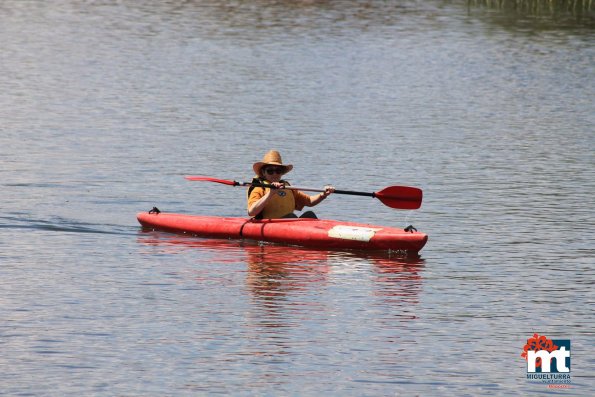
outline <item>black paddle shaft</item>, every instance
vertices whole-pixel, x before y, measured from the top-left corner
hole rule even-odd
[[[376,196],[375,193],[371,193],[354,191],[339,190],[335,190],[334,193],[340,194],[353,195],[361,196],[374,197]]]

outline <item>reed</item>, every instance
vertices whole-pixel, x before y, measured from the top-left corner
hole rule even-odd
[[[524,12],[540,14],[546,12],[552,13],[557,12],[561,12],[580,13],[593,11],[593,0],[467,0],[468,5],[485,6],[490,8],[507,9],[513,9]]]

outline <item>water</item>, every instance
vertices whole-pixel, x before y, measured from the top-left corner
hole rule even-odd
[[[595,191],[593,94],[595,86],[592,16],[585,15],[524,15],[452,2],[290,2],[286,1],[92,2],[70,0],[45,3],[4,0],[0,6],[0,159],[0,202],[0,395],[321,395],[503,395],[557,392],[526,381],[526,363],[520,356],[527,338],[536,333],[572,342],[572,388],[559,394],[590,395],[593,389],[594,223],[592,205]],[[334,195],[316,209],[318,216],[402,227],[411,223],[431,237],[419,258],[299,249],[233,241],[214,241],[140,230],[134,215],[155,205],[165,211],[230,216],[246,214],[243,189],[183,180],[188,173],[244,181],[251,177],[251,165],[274,147],[296,168],[289,176],[295,185],[322,186],[329,182],[342,189],[376,191],[388,185],[410,185],[424,188],[424,204],[418,212],[396,211],[367,198]]]

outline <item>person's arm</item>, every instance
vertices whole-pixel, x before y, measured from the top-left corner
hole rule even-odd
[[[265,190],[265,194],[255,201],[251,203],[249,202],[248,210],[248,214],[251,218],[259,214],[265,207],[271,196],[271,189],[267,189]]]
[[[314,206],[318,204],[324,200],[329,195],[325,192],[322,192],[318,194],[313,196],[310,196],[310,206]]]
[[[268,202],[272,196],[273,189],[269,188],[260,188],[261,190],[257,190],[258,188],[255,188],[252,192],[248,200],[248,215],[252,217],[257,215],[264,210]],[[270,184],[275,188],[280,188],[284,185],[278,182],[274,182]],[[264,194],[260,193],[264,190]],[[262,197],[258,198],[259,194]]]
[[[306,202],[305,205],[310,206],[310,207],[315,206],[321,202],[327,197],[334,192],[335,188],[332,186],[327,186],[329,185],[325,186],[325,191],[320,193],[319,194],[310,196],[306,195],[308,198],[309,202]]]

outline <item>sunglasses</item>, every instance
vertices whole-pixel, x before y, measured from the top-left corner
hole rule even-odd
[[[281,167],[269,167],[265,169],[265,172],[270,175],[275,174],[283,174],[285,170],[285,168]]]

